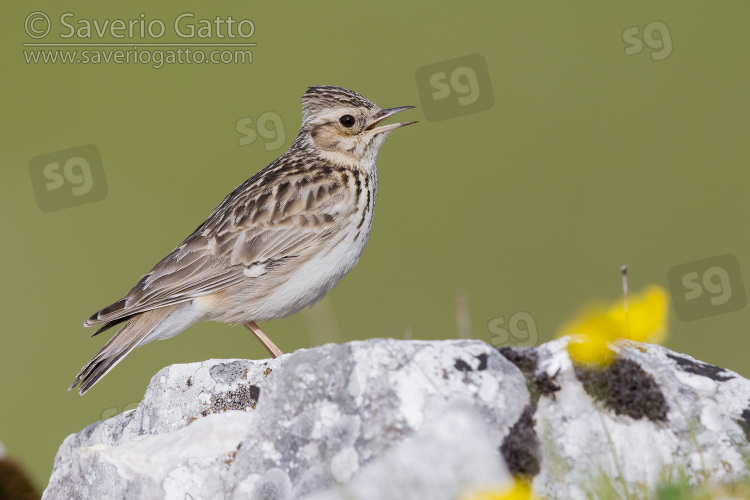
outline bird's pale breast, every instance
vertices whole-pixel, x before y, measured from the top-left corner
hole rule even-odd
[[[253,265],[246,269],[246,280],[216,294],[195,299],[195,305],[213,320],[234,323],[243,323],[249,321],[263,322],[288,316],[320,300],[348,274],[356,264],[368,241],[373,218],[377,181],[376,175],[371,174],[361,179],[359,183],[352,183],[352,196],[347,207],[341,207],[340,214],[343,222],[324,245],[314,244],[314,252],[304,253],[267,269],[260,265]]]

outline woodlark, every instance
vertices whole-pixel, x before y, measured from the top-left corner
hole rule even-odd
[[[84,326],[101,325],[94,336],[120,323],[122,327],[78,374],[69,390],[80,384],[79,393],[84,394],[132,350],[156,339],[166,339],[201,321],[216,321],[245,325],[261,340],[272,355],[277,356],[282,352],[261,332],[256,323],[286,317],[321,299],[355,266],[368,240],[377,190],[376,158],[379,148],[392,130],[417,122],[397,123],[376,127],[379,122],[411,106],[382,109],[356,92],[333,86],[313,86],[303,96],[303,118],[300,133],[286,153],[243,183],[222,200],[207,219],[174,250],[153,267],[123,298],[96,313],[85,321]]]

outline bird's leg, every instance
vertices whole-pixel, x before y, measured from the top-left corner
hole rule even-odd
[[[258,326],[254,321],[252,321],[242,324],[247,328],[257,337],[272,356],[276,358],[282,355],[283,353],[270,339]]]

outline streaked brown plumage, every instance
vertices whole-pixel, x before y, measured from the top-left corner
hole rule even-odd
[[[155,339],[170,338],[198,321],[217,321],[246,324],[262,341],[265,337],[254,323],[288,316],[319,300],[347,274],[356,263],[368,239],[377,191],[377,171],[375,165],[378,150],[388,132],[411,122],[375,127],[380,121],[408,107],[382,110],[359,94],[339,87],[319,86],[309,88],[303,97],[303,120],[300,134],[286,153],[232,191],[199,227],[137,283],[123,298],[88,318],[84,326],[100,326],[95,335],[121,323],[121,328],[80,372],[69,389],[80,384],[79,391],[82,395],[133,349]]]

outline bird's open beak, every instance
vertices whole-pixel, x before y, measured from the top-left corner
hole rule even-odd
[[[369,125],[366,129],[366,131],[371,131],[374,133],[388,132],[397,128],[416,123],[417,121],[404,122],[385,125],[380,127],[375,127],[378,123],[395,114],[402,111],[415,108],[412,106],[403,106],[401,107],[383,109],[374,122]]]

